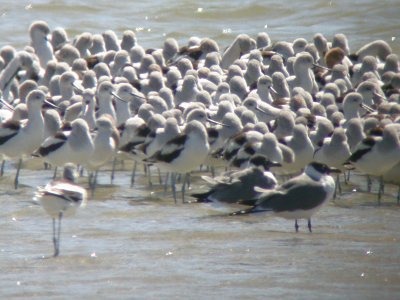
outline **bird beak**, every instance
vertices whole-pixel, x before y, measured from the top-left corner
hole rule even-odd
[[[8,103],[8,102],[3,99],[0,98],[0,103],[7,108],[12,111],[14,111],[14,107]]]
[[[274,93],[277,95],[278,95],[278,92],[271,86],[268,88]]]
[[[381,99],[386,100],[386,98],[382,95],[377,92],[372,93],[377,97]]]
[[[131,92],[130,94],[135,97],[142,99],[147,100],[147,98],[138,94]]]
[[[330,71],[332,71],[332,69],[315,63],[313,63],[313,66],[319,68]]]
[[[270,114],[262,109],[258,106],[256,108],[257,112],[258,111],[265,114],[266,115],[270,116]]]
[[[72,84],[74,88],[80,92],[83,92],[83,90],[81,86],[80,86],[74,81]]]
[[[361,103],[360,106],[361,107],[367,111],[371,113],[375,112],[375,110],[367,105],[363,103]]]
[[[121,101],[126,103],[127,101],[123,99],[118,95],[114,92],[110,93],[117,99]]]
[[[52,103],[47,100],[44,100],[44,103],[54,108],[59,109],[60,109],[60,107]]]
[[[209,118],[207,118],[207,121],[213,124],[220,125],[226,127],[230,127],[230,126],[217,121],[215,121]]]

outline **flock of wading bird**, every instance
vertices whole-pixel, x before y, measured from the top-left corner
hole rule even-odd
[[[133,186],[137,163],[143,163],[151,183],[151,168],[157,167],[166,174],[165,190],[170,182],[175,203],[177,198],[175,184],[178,177],[181,182],[183,200],[186,187],[190,182],[189,173],[205,166],[212,175],[201,177],[211,186],[206,192],[190,195],[201,202],[248,205],[246,209],[231,214],[236,215],[260,212],[272,212],[279,216],[295,220],[295,228],[298,232],[297,219],[306,219],[311,233],[311,216],[341,190],[341,173],[346,183],[352,170],[367,175],[369,193],[372,178],[379,178],[378,202],[384,192],[384,183],[400,185],[400,83],[399,60],[388,43],[382,40],[373,41],[352,52],[345,34],[335,34],[331,41],[318,32],[311,42],[299,37],[292,42],[272,41],[265,31],[253,38],[245,34],[239,34],[227,48],[221,49],[217,42],[209,38],[191,37],[183,47],[173,38],[166,38],[161,48],[144,49],[137,41],[135,33],[130,30],[124,32],[121,39],[110,29],[99,35],[85,32],[71,38],[63,28],[50,29],[45,21],[36,21],[29,28],[30,43],[21,50],[6,45],[0,49],[0,74],[1,104],[0,153],[3,157],[2,172],[6,160],[18,160],[18,165],[14,184],[17,189],[23,159],[40,159],[55,169],[54,180],[37,191],[36,198],[53,219],[54,256],[59,255],[61,219],[86,203],[87,191],[75,182],[76,165],[88,172],[90,190],[95,191],[98,171],[106,164],[113,162],[112,179],[117,161],[134,160],[131,182]],[[64,167],[64,177],[57,180],[57,167]],[[275,175],[283,181],[279,185]]]

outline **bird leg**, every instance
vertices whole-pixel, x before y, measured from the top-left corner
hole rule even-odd
[[[57,166],[55,166],[53,176],[53,180],[55,180],[57,176]]]
[[[98,171],[97,169],[94,173],[92,180],[91,189],[91,195],[93,198],[95,190],[97,185],[97,181]]]
[[[57,250],[57,246],[56,229],[56,222],[55,218],[52,218],[53,230],[53,240],[54,252],[54,256],[57,256],[58,255]]]
[[[137,166],[137,162],[135,161],[134,160],[133,170],[132,170],[130,183],[131,185],[129,186],[133,187],[135,182],[135,175]]]
[[[164,194],[167,193],[168,189],[168,181],[170,176],[170,172],[167,172],[164,184]]]
[[[157,167],[159,178],[159,182],[161,186],[163,183],[161,172],[162,171],[158,168]]]
[[[212,178],[216,177],[215,176],[215,168],[212,166],[210,169]]]
[[[347,173],[347,178],[345,175],[346,182],[347,184],[350,180],[351,170],[348,170]]]
[[[341,196],[342,190],[340,182],[340,178],[339,175],[341,174],[337,174],[335,184],[335,189],[333,197],[333,199],[336,199],[337,195],[337,192],[339,192],[339,196],[340,194]]]
[[[185,203],[185,192],[187,183],[189,179],[189,175],[190,177],[189,173],[186,173],[184,176],[184,178],[182,184],[182,203]]]
[[[384,186],[383,177],[382,175],[379,179],[378,197],[378,205],[382,204],[381,203],[381,199],[382,195],[384,192]]]
[[[18,166],[14,182],[14,185],[15,189],[18,189],[19,181],[19,175],[22,164],[22,159],[19,159]]]
[[[176,181],[176,173],[171,173],[171,187],[175,203],[176,204],[177,204],[176,191],[176,185],[175,187]]]
[[[397,199],[397,205],[399,205],[400,203],[400,184],[398,188]]]
[[[114,180],[115,176],[115,171],[117,162],[117,158],[115,157],[114,157],[112,165],[112,169],[110,177],[110,183],[112,184]]]
[[[61,228],[62,214],[63,216],[62,212],[59,212],[59,214],[58,221],[59,219],[58,226],[57,239],[56,243],[56,247],[54,255],[54,257],[58,256],[60,251],[60,240]]]
[[[148,183],[148,184],[150,188],[152,187],[151,172],[151,168],[149,164],[146,169],[147,169]]]
[[[296,218],[295,221],[295,226],[296,234],[299,230],[299,226]]]
[[[3,160],[2,161],[0,171],[0,176],[2,177],[4,175],[4,171],[5,163],[7,161]]]
[[[367,192],[371,192],[372,181],[370,176],[368,174],[367,176]]]
[[[308,219],[308,228],[310,233],[312,233],[312,230],[311,219]]]

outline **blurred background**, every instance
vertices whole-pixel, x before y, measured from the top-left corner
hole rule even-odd
[[[346,34],[349,39],[351,51],[355,51],[361,46],[375,39],[382,39],[388,42],[397,54],[400,48],[399,38],[400,28],[399,14],[400,9],[398,0],[377,1],[373,0],[311,0],[307,1],[295,0],[290,2],[274,0],[228,0],[214,1],[174,0],[170,1],[156,0],[151,1],[67,0],[48,0],[26,1],[2,0],[0,6],[0,46],[10,44],[16,47],[22,47],[29,41],[28,26],[35,20],[44,20],[48,22],[51,29],[62,26],[70,36],[87,31],[93,33],[101,33],[108,29],[112,29],[120,36],[125,29],[136,30],[139,43],[146,47],[161,47],[165,37],[175,37],[183,46],[190,36],[209,37],[216,39],[222,49],[230,43],[238,33],[245,33],[254,37],[258,32],[267,31],[273,41],[283,40],[292,41],[300,36],[310,41],[315,33],[323,33],[330,41],[334,34],[340,32]]]

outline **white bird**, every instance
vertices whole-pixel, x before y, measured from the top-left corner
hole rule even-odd
[[[155,163],[162,170],[173,173],[171,177],[171,184],[175,201],[176,201],[176,192],[175,185],[176,173],[187,174],[200,166],[206,160],[209,150],[209,146],[206,129],[203,124],[196,120],[193,120],[186,124],[184,131],[179,135],[166,143],[164,147],[146,160],[145,161],[149,163]],[[184,197],[184,190],[182,190],[182,197]],[[183,184],[184,189],[185,184]]]
[[[400,144],[397,126],[399,124],[389,124],[383,129],[382,136],[369,136],[362,141],[360,143],[349,158],[348,161],[359,170],[368,175],[380,177],[380,183],[378,193],[378,203],[379,205],[384,185],[382,176],[395,166],[400,160]]]
[[[27,95],[28,120],[17,121],[11,120],[1,124],[0,131],[0,154],[1,154],[8,158],[14,159],[18,158],[19,160],[16,176],[14,182],[15,188],[18,188],[18,179],[23,157],[25,156],[29,156],[39,147],[43,140],[44,136],[44,120],[41,111],[42,106],[45,101],[45,94],[40,90],[34,90]]]
[[[94,190],[97,182],[97,177],[98,169],[105,164],[111,160],[115,152],[118,147],[119,139],[119,134],[113,123],[114,121],[110,116],[105,114],[96,120],[96,125],[97,131],[93,140],[94,145],[94,149],[88,160],[84,165],[90,170],[94,170],[95,172],[94,177],[90,183],[92,190]]]
[[[34,48],[35,52],[39,59],[40,65],[43,69],[46,68],[48,62],[55,59],[53,53],[53,48],[51,43],[49,40],[50,31],[49,27],[47,23],[43,21],[37,21],[32,23],[29,29],[31,40],[32,47]]]
[[[87,194],[86,190],[75,183],[74,165],[65,165],[63,179],[61,180],[52,181],[44,187],[39,187],[35,195],[34,201],[35,200],[39,201],[44,210],[51,216],[53,223],[53,235],[54,257],[58,256],[60,252],[60,245],[61,223],[63,217],[73,215],[79,207],[84,207],[87,202]],[[56,224],[56,219],[58,219],[58,228]]]
[[[86,122],[82,119],[78,118],[71,123],[71,127],[66,130],[60,130],[53,136],[49,137],[45,140],[34,154],[34,156],[41,157],[47,162],[55,166],[61,166],[67,163],[73,163],[79,165],[83,165],[87,163],[91,156],[94,149],[93,141],[90,135],[89,128]]]

